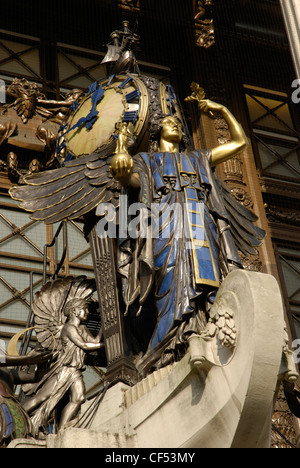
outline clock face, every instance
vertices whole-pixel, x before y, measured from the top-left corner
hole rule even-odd
[[[147,120],[148,106],[148,94],[147,89],[143,82],[135,76],[126,74],[114,76],[100,83],[95,83],[90,88],[88,94],[81,99],[80,102],[75,102],[67,119],[61,127],[57,139],[57,156],[61,164],[68,160],[90,154],[99,149],[104,149],[106,145],[110,144],[114,138],[116,130],[116,124],[124,121],[132,124],[133,132],[138,144],[144,134],[145,124]]]

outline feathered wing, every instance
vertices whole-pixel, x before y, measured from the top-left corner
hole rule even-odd
[[[53,336],[55,340],[58,351],[60,348],[60,341],[61,331],[66,321],[64,314],[64,307],[68,301],[75,298],[79,298],[87,300],[91,297],[95,290],[95,281],[87,279],[84,275],[76,278],[68,277],[46,283],[39,292],[36,293],[33,304],[34,323],[37,328],[36,331],[37,339],[43,348],[48,349],[53,346]]]
[[[228,187],[220,178],[216,176],[216,182],[224,202],[224,204],[229,222],[231,227],[231,233],[234,239],[236,245],[239,251],[246,255],[250,254],[255,255],[257,254],[257,250],[265,236],[266,232],[254,224],[259,219],[255,214],[240,203],[232,196]]]
[[[118,208],[120,188],[118,183],[111,174],[109,168],[111,159],[113,155],[113,144],[104,151],[85,156],[66,162],[64,167],[25,177],[25,181],[26,185],[20,186],[15,186],[10,189],[10,194],[12,198],[20,202],[20,206],[27,211],[32,212],[31,219],[44,221],[48,224],[52,224],[67,219],[74,219],[89,212],[102,202],[110,202]]]

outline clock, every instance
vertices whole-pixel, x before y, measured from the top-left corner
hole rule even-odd
[[[149,101],[147,89],[145,85],[137,76],[129,74],[113,75],[101,82],[95,82],[80,100],[74,102],[66,119],[59,129],[56,150],[57,157],[61,165],[69,160],[87,155],[99,150],[104,150],[106,146],[110,145],[116,136],[116,125],[122,122],[131,123],[132,132],[138,146],[143,139],[145,132],[148,115]]]

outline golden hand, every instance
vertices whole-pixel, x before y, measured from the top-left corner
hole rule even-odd
[[[209,113],[213,118],[213,111],[222,111],[222,110],[224,106],[221,105],[207,99],[205,99],[205,92],[203,88],[198,84],[194,82],[191,85],[192,94],[184,100],[188,102],[192,102],[196,101],[200,110]]]
[[[197,102],[200,110],[208,113],[213,117],[215,112],[220,112],[227,124],[231,135],[231,141],[213,148],[212,151],[211,165],[215,166],[230,159],[238,154],[246,148],[248,144],[248,141],[242,127],[231,113],[224,105],[216,103],[208,99],[205,99],[205,91],[197,83],[193,82],[191,85],[192,94],[184,100],[188,102]]]
[[[133,160],[128,151],[128,135],[133,135],[131,131],[130,131],[126,122],[122,122],[116,125],[116,129],[118,134],[118,138],[117,143],[115,154],[111,161],[110,170],[114,178],[118,181],[124,186],[127,186],[130,180],[133,168]]]
[[[208,99],[207,99],[199,101],[198,107],[201,111],[209,113],[213,113],[213,111],[220,112],[224,110],[224,106],[222,104],[216,103]]]
[[[110,170],[113,176],[116,180],[121,182],[122,185],[126,185],[126,183],[129,179],[132,173],[133,167],[133,158],[127,153],[120,153],[113,156],[113,157],[111,161]]]

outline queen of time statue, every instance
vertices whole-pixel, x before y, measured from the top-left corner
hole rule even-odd
[[[231,141],[212,149],[193,149],[186,122],[172,87],[141,74],[131,53],[122,70],[119,65],[131,33],[126,25],[124,31],[116,31],[113,36],[117,54],[112,60],[117,68],[116,74],[112,66],[110,78],[91,86],[86,96],[72,108],[72,112],[61,127],[57,143],[57,155],[62,167],[23,178],[26,185],[13,187],[10,191],[12,197],[21,201],[21,207],[33,213],[31,218],[51,223],[84,216],[86,235],[90,240],[98,283],[98,294],[108,363],[117,361],[109,355],[117,346],[110,346],[117,333],[106,331],[118,315],[129,325],[134,366],[141,372],[166,365],[172,360],[180,358],[187,348],[187,336],[203,331],[207,323],[207,315],[222,281],[232,269],[243,268],[238,251],[254,253],[265,233],[255,226],[256,216],[233,199],[224,183],[215,176],[213,168],[243,151],[247,145],[247,139],[241,126],[227,108],[206,98],[202,89],[194,83],[189,101],[196,102],[201,112],[223,115],[231,134]],[[102,240],[98,229],[98,239],[95,244],[96,226],[100,216],[105,216],[106,210],[102,207],[109,204],[118,212],[117,221],[123,217],[120,195],[128,197],[128,207],[137,202],[144,207],[140,220],[146,227],[143,234],[125,237],[117,234],[116,239]],[[123,37],[122,45],[118,42]]]
[[[139,296],[140,310],[152,290],[155,307],[156,323],[146,355],[150,362],[159,349],[160,358],[156,365],[164,365],[176,356],[179,350],[185,347],[187,336],[192,333],[201,333],[206,325],[206,312],[214,300],[217,291],[223,278],[233,269],[242,267],[237,249],[230,231],[228,216],[221,192],[213,173],[214,167],[241,152],[247,145],[246,137],[242,128],[226,107],[201,97],[202,89],[193,83],[194,90],[190,99],[197,101],[201,112],[220,112],[228,124],[232,138],[230,142],[211,150],[185,149],[183,125],[176,114],[163,115],[157,121],[157,149],[152,152],[142,152],[131,158],[123,152],[118,153],[118,147],[110,167],[112,174],[129,193],[136,193],[140,201],[149,206],[157,202],[160,212],[156,232],[152,229],[145,239],[140,239],[133,243],[130,239],[120,244],[119,257],[119,271],[123,278],[123,296],[127,307],[133,304]],[[263,234],[257,230],[258,236]]]

